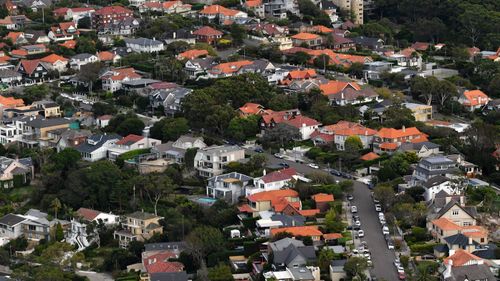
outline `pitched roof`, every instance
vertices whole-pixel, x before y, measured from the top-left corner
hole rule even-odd
[[[16,225],[20,223],[25,220],[27,220],[23,217],[18,215],[12,214],[9,213],[0,218],[0,224],[6,225],[11,227]]]
[[[246,2],[245,0],[244,6],[246,6],[248,8],[256,7],[262,5],[263,0],[247,0]]]
[[[90,221],[94,220],[101,212],[96,210],[85,208],[81,208],[77,210],[77,214],[87,220]]]
[[[100,61],[113,61],[113,60],[116,55],[114,53],[107,51],[102,51],[98,53],[98,56]]]
[[[8,107],[19,106],[23,106],[24,104],[24,103],[23,99],[17,99],[13,97],[5,97],[1,95],[0,96],[0,105],[3,106]]]
[[[329,33],[333,32],[333,29],[327,27],[322,25],[316,25],[311,28],[313,32],[324,33]]]
[[[347,87],[350,87],[356,90],[361,90],[361,86],[355,82],[349,82],[333,80],[328,81],[330,82],[320,85],[320,89],[324,95],[328,95],[340,93],[342,91]]]
[[[280,181],[290,180],[294,177],[293,176],[297,174],[296,170],[293,168],[288,168],[280,170],[269,173],[262,177],[261,176],[261,180],[265,182],[263,183],[268,183]]]
[[[188,50],[179,54],[178,57],[181,59],[192,59],[197,58],[201,56],[206,56],[209,54],[207,50],[200,50],[195,49],[191,50]]]
[[[415,127],[412,127],[408,128],[399,129],[389,128],[383,128],[378,131],[377,134],[378,137],[386,139],[393,139],[405,137],[421,135],[426,135],[421,132]]]
[[[453,266],[456,267],[465,265],[472,260],[480,260],[482,259],[462,249],[457,249],[453,255],[448,257],[444,259],[443,263],[446,264],[451,260],[453,261]]]
[[[415,49],[415,50],[424,51],[428,49],[430,45],[430,43],[422,42],[416,42],[412,44],[411,47]]]
[[[131,145],[145,138],[142,136],[137,135],[133,134],[130,134],[128,135],[122,139],[116,142],[117,145],[127,145],[125,146]]]
[[[148,273],[173,272],[179,272],[183,271],[184,267],[183,263],[177,262],[172,262],[168,260],[171,259],[177,258],[177,254],[173,252],[169,251],[163,251],[163,252],[153,255],[143,259],[143,263]]]
[[[316,203],[325,202],[333,202],[334,200],[334,196],[331,194],[321,193],[320,193],[313,195],[312,198]]]
[[[446,230],[444,231],[451,230],[460,230],[461,228],[461,227],[450,220],[446,218],[438,218],[440,219],[432,220],[434,221],[430,222],[442,230]]]
[[[30,75],[35,71],[37,67],[40,63],[40,60],[27,60],[23,59],[22,61],[21,59],[20,65],[22,65],[26,73]]]
[[[470,91],[466,91],[463,93],[464,97],[468,100],[463,104],[470,106],[484,105],[488,103],[489,102],[489,98],[485,93],[480,90],[472,90]]]
[[[379,158],[380,156],[373,152],[370,152],[360,157],[361,160],[365,161],[369,161],[374,160]]]
[[[464,281],[468,280],[469,281],[474,280],[474,281],[478,280],[487,281],[496,281],[496,278],[488,266],[484,264],[477,265],[472,265],[457,267],[453,267],[451,272],[453,276],[452,279],[446,279],[446,281]]]
[[[76,41],[74,40],[69,40],[59,44],[59,46],[60,46],[70,49],[74,49],[76,46]]]
[[[291,38],[293,39],[300,40],[314,40],[320,38],[320,36],[319,35],[310,33],[303,32],[292,36]]]
[[[291,197],[297,198],[298,196],[298,192],[294,190],[290,189],[282,189],[284,190],[279,190],[265,191],[253,194],[247,197],[248,200],[253,202],[270,201],[278,201],[282,199],[282,198]]]
[[[96,15],[106,15],[121,14],[130,13],[128,14],[133,14],[133,10],[132,12],[131,10],[121,6],[108,6],[100,9],[95,12]]]
[[[298,210],[298,211],[301,216],[308,217],[313,217],[320,213],[321,211],[318,209],[309,209],[307,210]]]
[[[229,17],[237,15],[239,13],[241,13],[241,11],[237,10],[229,9],[219,5],[208,5],[210,6],[205,6],[204,9],[199,12],[200,14],[215,15],[221,14]]]
[[[297,226],[295,227],[291,227],[279,228],[271,229],[271,234],[272,236],[282,232],[286,232],[290,233],[294,236],[321,236],[323,235],[321,231],[319,230],[317,226]]]
[[[326,240],[332,240],[341,238],[344,236],[340,233],[326,233],[328,234],[323,234],[323,238]]]
[[[103,79],[110,79],[116,81],[121,81],[127,79],[138,79],[142,77],[140,74],[136,73],[135,69],[131,67],[127,68],[120,68],[112,69],[100,77]]]
[[[321,125],[321,123],[316,120],[305,116],[299,115],[284,121],[283,123],[285,123],[294,127],[299,128],[303,127],[304,126],[314,126]]]
[[[69,60],[65,58],[56,54],[51,54],[47,56],[40,59],[40,61],[45,62],[52,64],[56,63],[57,61],[66,62]]]
[[[238,110],[245,114],[252,115],[256,115],[262,113],[264,107],[262,105],[255,103],[246,103],[241,107]]]
[[[392,143],[384,142],[379,145],[379,148],[386,150],[396,150],[398,146],[398,144],[396,143]]]
[[[288,78],[293,79],[304,79],[316,77],[317,75],[316,71],[313,69],[305,69],[301,70],[293,70],[288,73]]]
[[[203,36],[222,36],[223,34],[222,32],[215,29],[209,26],[204,26],[198,29],[193,32],[194,35]]]
[[[15,44],[18,38],[22,35],[24,35],[24,33],[22,32],[12,32],[12,31],[8,33],[4,38],[5,39],[11,39],[12,43]]]
[[[218,73],[227,74],[234,73],[239,71],[241,67],[248,65],[250,65],[254,62],[247,60],[240,60],[242,61],[238,61],[223,63],[219,64],[213,67],[210,71],[210,72],[214,73]]]

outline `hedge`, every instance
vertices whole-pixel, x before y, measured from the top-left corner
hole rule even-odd
[[[416,244],[410,245],[410,247],[412,254],[417,254],[415,253],[422,254],[433,254],[435,245],[436,246],[440,244],[438,243],[426,243],[422,244]]]

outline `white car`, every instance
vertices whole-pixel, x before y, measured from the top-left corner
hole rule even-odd
[[[355,206],[351,206],[351,213],[357,213],[357,207]]]
[[[382,230],[383,234],[383,235],[390,234],[389,229],[387,226],[383,226]]]
[[[400,273],[404,273],[405,272],[403,267],[400,265],[395,268],[397,268],[397,272]]]
[[[355,226],[361,226],[361,224],[360,220],[356,220],[354,223]]]
[[[277,153],[275,153],[274,156],[279,159],[283,159],[284,157],[284,155]]]
[[[318,165],[314,163],[312,163],[308,164],[309,167],[315,169],[319,169],[319,166]]]
[[[360,238],[364,237],[364,231],[363,230],[359,230],[358,233],[358,237]]]
[[[388,241],[387,244],[388,249],[390,250],[394,250],[394,244],[390,241]]]
[[[379,204],[375,204],[375,209],[377,212],[381,212],[382,210],[381,205]]]

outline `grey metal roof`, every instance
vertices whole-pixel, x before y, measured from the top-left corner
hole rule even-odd
[[[16,225],[26,220],[25,218],[14,214],[9,214],[11,213],[7,214],[1,218],[0,219],[0,224],[6,225],[11,227]]]
[[[20,73],[10,69],[0,69],[0,78],[5,78],[18,77],[23,76]]]
[[[160,243],[148,243],[144,245],[145,249],[145,251],[149,251],[166,250],[176,250],[183,251],[186,247],[186,243],[184,242],[164,242]]]
[[[473,206],[464,207],[459,204],[455,199],[452,199],[441,209],[437,215],[437,219],[438,218],[442,217],[445,213],[455,205],[459,207],[473,218],[475,218],[477,215],[477,211],[475,207]]]
[[[383,39],[378,38],[361,36],[357,36],[359,37],[355,37],[351,38],[355,43],[359,45],[373,47],[381,44],[383,43],[379,41]]]
[[[240,147],[235,145],[229,146],[231,145],[221,145],[219,146],[212,146],[201,149],[198,151],[202,151],[205,153],[214,153],[220,154],[230,152],[243,150],[244,149]]]
[[[451,272],[452,278],[448,280],[459,281],[480,281],[478,280],[485,281],[495,281],[497,280],[487,265],[483,264],[477,265],[471,265],[455,267],[452,267]]]
[[[439,175],[434,177],[433,177],[428,180],[424,183],[423,182],[423,187],[428,188],[430,188],[437,185],[441,184],[445,182],[450,181],[450,179],[446,177]]]
[[[424,158],[420,161],[425,162],[432,164],[451,164],[455,162],[443,156],[431,156],[429,157]]]
[[[152,79],[144,78],[140,78],[142,79],[137,79],[125,81],[122,82],[123,85],[128,85],[133,86],[144,85],[145,87],[151,84],[156,83],[161,81]]]
[[[310,270],[304,266],[305,267],[295,268],[288,268],[289,272],[292,274],[293,278],[293,280],[315,280],[315,279]]]
[[[137,211],[136,212],[126,215],[126,217],[134,218],[137,219],[142,220],[146,220],[156,218],[160,218],[159,216],[149,213],[145,212],[141,212]]]
[[[332,260],[330,264],[333,267],[342,267],[342,269],[347,261],[346,259],[341,259],[343,260]]]
[[[280,221],[283,223],[283,227],[300,226],[301,226],[305,225],[305,221],[306,221],[305,217],[299,215],[293,216],[286,215],[280,214],[275,214],[271,216],[271,220],[276,221]]]
[[[80,152],[86,153],[90,153],[100,148],[105,143],[110,140],[118,140],[122,138],[122,137],[116,134],[97,134],[89,137],[86,142],[83,143],[76,147],[75,149],[79,151]],[[95,144],[90,144],[89,141],[91,142],[95,142]]]
[[[468,245],[469,245],[469,241],[468,237],[460,233],[453,235],[444,238],[445,241],[450,245],[459,245],[460,247],[464,247]]]
[[[291,244],[293,244],[298,247],[302,247],[305,246],[303,242],[300,240],[294,239],[288,237],[272,242],[269,245],[273,252],[274,251],[280,251],[284,249],[290,245]]]
[[[44,128],[49,127],[62,125],[66,124],[70,124],[72,121],[68,119],[64,118],[54,118],[46,119],[42,117],[37,117],[27,122],[26,125],[31,127],[38,128]]]
[[[163,42],[154,39],[144,38],[140,37],[142,38],[125,38],[124,41],[128,44],[135,44],[140,45],[146,47],[146,46],[159,45],[163,44]]]
[[[186,272],[184,271],[183,272],[179,272],[159,273],[154,273],[150,274],[150,280],[153,281],[186,281],[188,280],[188,276]]]
[[[280,251],[273,251],[274,259],[274,264],[287,264],[289,263],[298,256],[302,256],[306,261],[313,261],[316,259],[316,255],[315,251],[314,246],[301,246],[299,247],[293,244],[291,244],[287,247]]]

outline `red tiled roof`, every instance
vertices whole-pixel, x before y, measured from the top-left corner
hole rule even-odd
[[[321,212],[320,211],[319,209],[310,209],[308,210],[300,210],[298,211],[300,215],[301,215],[305,217],[313,217]]]
[[[179,272],[184,270],[184,265],[179,262],[171,262],[167,260],[177,258],[176,254],[172,252],[163,252],[148,257],[143,259],[143,263],[146,270],[149,274],[153,273],[172,272]]]
[[[108,6],[100,9],[95,12],[96,15],[106,15],[121,14],[130,13],[128,14],[133,14],[133,11],[130,10],[121,6]]]
[[[438,227],[440,229],[445,231],[450,230],[460,230],[461,228],[461,227],[450,220],[446,218],[443,217],[436,220],[433,220],[431,223]]]
[[[357,91],[361,90],[361,86],[354,82],[348,82],[333,80],[332,80],[327,83],[320,85],[320,89],[324,95],[329,95],[336,94],[344,90],[345,88],[350,87]]]
[[[244,66],[253,64],[253,62],[248,60],[241,60],[243,61],[238,61],[223,63],[217,65],[213,67],[210,71],[210,72],[215,73],[227,74],[234,73],[240,70],[240,68]]]
[[[243,213],[252,213],[253,211],[251,207],[247,204],[243,204],[245,205],[238,206],[238,210]]]
[[[331,194],[322,193],[319,193],[314,195],[313,194],[312,198],[316,203],[327,202],[333,202],[334,200],[334,196]]]
[[[340,233],[326,233],[328,234],[323,234],[323,238],[326,240],[333,240],[338,239],[343,237],[344,236]]]
[[[391,139],[395,139],[405,137],[413,136],[426,135],[422,133],[415,127],[411,127],[409,128],[400,129],[388,128],[383,128],[378,131],[377,134],[380,138]]]
[[[294,127],[299,128],[300,128],[304,126],[316,126],[322,124],[316,120],[305,116],[300,115],[292,118],[283,122]]]
[[[396,143],[392,143],[384,142],[379,145],[379,148],[386,150],[396,150],[398,146],[398,144]]]
[[[488,103],[489,102],[489,98],[485,93],[480,90],[473,90],[469,91],[466,91],[463,93],[464,97],[468,100],[463,104],[466,105],[471,106],[484,105]]]
[[[113,118],[113,116],[111,115],[101,115],[103,116],[99,116],[98,119],[101,120],[109,120]]]
[[[374,160],[380,157],[380,156],[373,152],[370,152],[360,157],[361,160],[365,161],[369,161]]]
[[[65,58],[56,54],[51,54],[41,59],[42,62],[46,62],[52,64],[56,63],[57,61],[66,62],[69,60]]]
[[[293,168],[288,168],[276,171],[267,174],[260,179],[265,183],[276,182],[280,181],[291,180],[293,176],[297,174],[296,170]]]
[[[294,190],[290,189],[285,189],[281,190],[278,190],[266,191],[253,194],[247,197],[248,200],[254,202],[267,201],[271,201],[277,199],[275,198],[294,197],[298,197],[298,192]]]
[[[25,33],[21,32],[10,32],[3,38],[6,39],[11,39],[12,43],[14,43],[15,44],[19,36],[23,35]]]
[[[323,235],[321,231],[316,227],[318,226],[294,226],[296,227],[291,227],[279,228],[271,229],[271,235],[273,236],[277,234],[282,232],[286,232],[290,233],[294,236],[302,236],[306,237],[307,236],[321,236]]]
[[[331,29],[325,26],[321,25],[316,25],[311,28],[314,32],[323,33],[329,33],[333,32],[333,29]]]
[[[321,133],[321,132],[317,130],[310,135],[311,139],[316,138],[321,138],[324,142],[329,143],[334,141],[335,137],[335,135],[331,134]]]
[[[262,113],[264,107],[262,105],[254,103],[246,103],[246,104],[239,108],[239,111],[243,113],[243,114],[252,115],[256,115]]]
[[[481,258],[470,253],[462,249],[457,249],[453,255],[448,257],[444,259],[443,264],[448,264],[451,259],[453,262],[452,266],[454,267],[458,267],[466,265],[468,263],[473,260],[477,261],[481,260]]]
[[[142,77],[137,73],[136,73],[134,68],[128,67],[130,68],[121,68],[113,69],[109,71],[100,78],[105,79],[110,79],[116,81],[121,81],[127,78],[132,79],[137,79]]]
[[[204,9],[199,12],[200,14],[211,15],[216,15],[221,14],[229,17],[234,16],[239,13],[241,12],[241,11],[230,9],[224,7],[219,5],[212,5],[208,6],[205,6]]]
[[[88,221],[91,221],[95,219],[101,212],[96,210],[85,208],[81,208],[77,210],[77,214],[81,217]]]
[[[36,67],[40,64],[40,60],[26,60],[22,59],[20,63],[23,67],[26,73],[27,73],[30,75],[35,71]]]
[[[60,46],[70,49],[74,49],[76,46],[76,41],[74,40],[69,40],[67,41],[59,44]]]
[[[305,69],[303,70],[293,70],[289,72],[288,77],[288,78],[293,79],[306,79],[316,77],[317,75],[316,71],[313,69]]]
[[[262,0],[248,0],[244,3],[244,7],[245,6],[249,8],[250,8],[256,7],[262,5]]]
[[[193,32],[194,35],[203,36],[222,36],[223,34],[222,32],[215,29],[211,27],[207,26],[204,26],[200,28]]]
[[[102,51],[98,53],[98,58],[99,56],[100,61],[113,61],[113,60],[115,56],[116,55],[111,52],[107,51]]]
[[[23,106],[24,104],[24,103],[23,99],[17,99],[13,97],[5,97],[0,95],[0,105],[1,105],[5,107],[10,107]]]
[[[293,39],[300,40],[314,40],[320,38],[320,36],[319,35],[310,33],[303,32],[292,36],[291,38]]]
[[[145,138],[142,136],[137,135],[133,134],[130,134],[115,143],[118,145],[130,145],[135,143]]]
[[[194,49],[192,50],[188,50],[179,54],[178,57],[180,59],[192,59],[197,58],[201,56],[206,56],[208,55],[208,51],[206,50],[200,50]]]
[[[430,45],[429,43],[421,42],[416,42],[410,46],[416,50],[423,51],[424,51],[428,49]]]
[[[28,51],[24,50],[16,49],[10,52],[12,56],[23,57],[27,56],[28,55]]]

